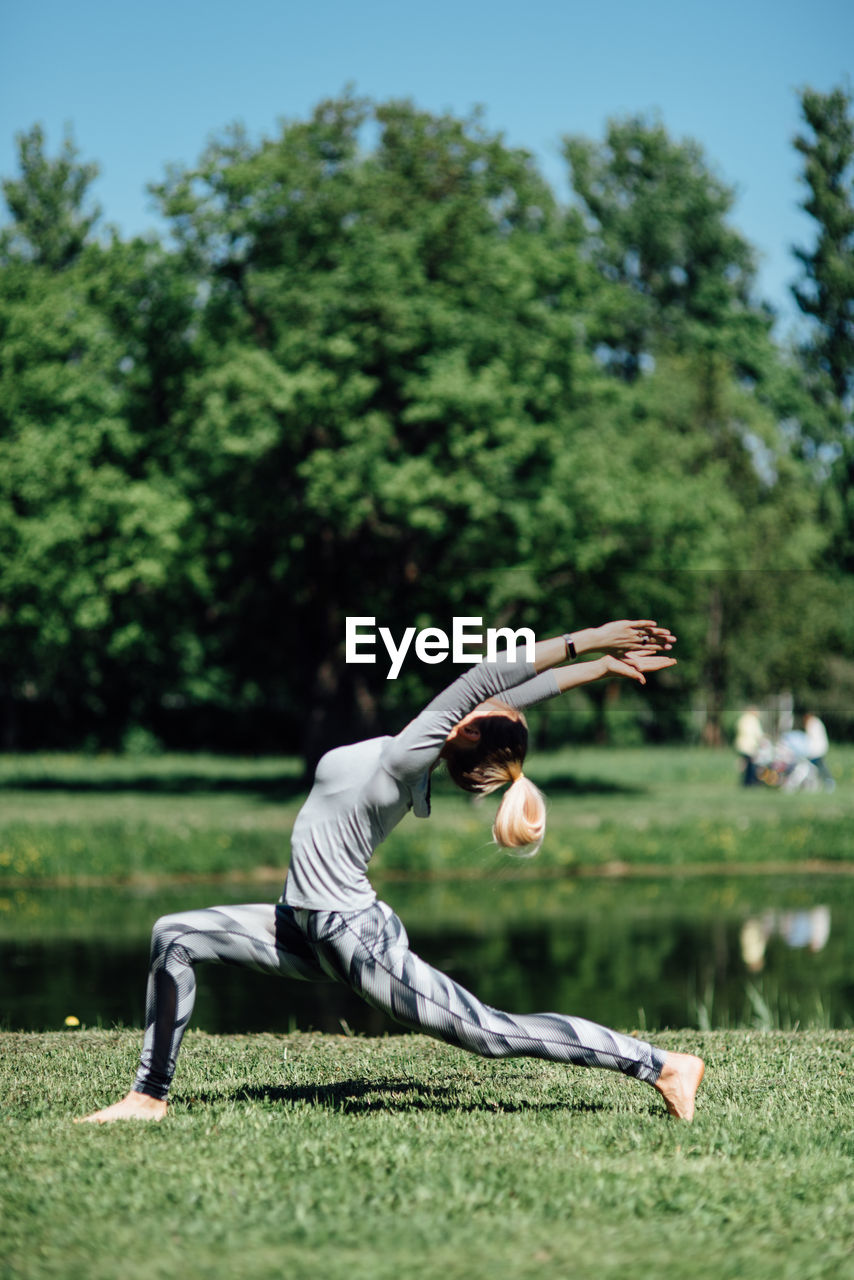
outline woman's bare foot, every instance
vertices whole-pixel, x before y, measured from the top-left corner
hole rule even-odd
[[[694,1055],[671,1052],[666,1054],[664,1066],[654,1087],[663,1097],[670,1115],[690,1122],[693,1118],[695,1096],[703,1076],[705,1068],[702,1059]]]
[[[76,1119],[75,1123],[89,1122],[108,1123],[123,1119],[161,1120],[166,1114],[168,1102],[132,1090],[119,1102],[89,1115]]]

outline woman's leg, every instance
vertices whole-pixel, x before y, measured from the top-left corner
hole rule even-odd
[[[613,1070],[645,1081],[662,1091],[671,1113],[688,1117],[693,1113],[693,1096],[702,1075],[702,1062],[689,1055],[668,1054],[643,1041],[580,1018],[553,1013],[514,1015],[493,1009],[411,952],[404,926],[387,905],[378,902],[364,912],[343,915],[336,913],[296,913],[325,969],[402,1024],[487,1057],[527,1056]]]
[[[194,1005],[196,986],[195,965],[203,961],[238,965],[290,978],[318,981],[329,981],[294,921],[292,910],[283,904],[252,904],[218,907],[173,914],[159,919],[153,929],[146,1004],[146,1028],[139,1069],[130,1094],[120,1103],[84,1119],[109,1120],[131,1115],[162,1116],[180,1045]]]

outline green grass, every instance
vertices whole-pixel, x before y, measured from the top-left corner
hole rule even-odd
[[[691,1127],[667,1120],[652,1089],[614,1075],[530,1061],[486,1062],[418,1036],[373,1040],[312,1035],[228,1037],[186,1036],[171,1113],[160,1126],[77,1127],[70,1118],[125,1091],[138,1052],[138,1032],[106,1031],[0,1036],[0,1088],[2,1092],[0,1274],[10,1279],[150,1280],[233,1276],[337,1280],[493,1280],[497,1277],[616,1278],[633,1271],[704,1280],[750,1277],[795,1280],[854,1276],[854,1033],[661,1033],[659,1044],[701,1051],[708,1064],[696,1120]]]
[[[131,882],[168,876],[284,876],[290,829],[305,792],[292,759],[250,761],[176,756],[134,759],[116,757],[0,756],[0,891],[59,881],[70,884],[117,879]],[[532,758],[529,771],[547,792],[550,826],[543,851],[523,874],[607,868],[724,866],[850,860],[854,814],[854,747],[836,748],[831,760],[839,783],[834,793],[786,795],[766,789],[739,789],[731,752],[662,747],[653,749],[565,751]],[[496,859],[517,871],[521,865],[490,847],[491,799],[477,806],[439,777],[430,822],[408,818],[391,836],[373,862],[373,874],[423,875],[477,873]]]
[[[127,1029],[0,1034],[0,1276],[7,1280],[168,1280],[239,1276],[296,1280],[497,1280],[537,1277],[621,1280],[630,1269],[698,1280],[854,1278],[854,1032],[822,1029],[644,1032],[663,1046],[700,1051],[709,1063],[694,1126],[668,1122],[652,1090],[610,1074],[529,1061],[486,1062],[420,1037],[186,1036],[170,1116],[162,1126],[77,1127],[70,1119],[125,1092],[136,1062],[141,1033]],[[854,748],[833,751],[836,792],[811,796],[738,789],[731,753],[661,748],[650,751],[577,751],[532,758],[530,771],[550,797],[549,837],[539,859],[521,864],[488,845],[491,803],[476,807],[438,780],[431,822],[404,822],[375,860],[375,883],[407,921],[475,934],[499,976],[505,972],[508,921],[553,931],[558,965],[566,920],[610,936],[623,898],[667,933],[668,922],[694,913],[739,921],[748,911],[832,902],[834,983],[850,974],[849,938],[840,922],[850,918],[854,876],[802,871],[811,859],[844,874],[851,866]],[[259,899],[278,895],[291,823],[304,795],[293,760],[228,761],[209,757],[97,758],[0,756],[0,937],[144,936],[166,893],[186,907],[246,893],[232,876],[255,882]],[[787,1023],[758,978],[748,1018],[760,1026]],[[717,991],[708,989],[709,1017],[716,1024]]]

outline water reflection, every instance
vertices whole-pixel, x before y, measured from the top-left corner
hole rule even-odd
[[[852,1026],[854,1015],[854,885],[834,894],[834,909],[815,903],[815,884],[794,879],[774,884],[775,905],[767,906],[770,883],[646,886],[635,884],[500,885],[473,901],[471,887],[395,886],[384,894],[403,915],[414,949],[492,1005],[514,1011],[563,1010],[620,1028],[647,1030],[669,1026],[810,1025]],[[170,895],[50,893],[21,905],[19,937],[0,936],[0,1024],[9,1029],[61,1028],[70,1015],[85,1025],[142,1025],[148,934],[153,918],[168,911],[227,900],[204,886],[172,890]],[[192,1025],[213,1032],[316,1030],[375,1034],[401,1029],[339,985],[281,981],[241,969],[206,965],[200,969],[199,992]],[[266,896],[232,885],[229,901],[246,901]],[[52,919],[60,936],[48,936]]]
[[[769,908],[759,916],[751,916],[743,924],[740,934],[741,953],[746,966],[752,972],[761,972],[765,966],[765,955],[770,938],[776,934],[791,948],[807,948],[814,953],[822,951],[827,944],[830,935],[831,921],[830,909],[825,905],[820,905],[807,910],[787,911],[779,912]]]

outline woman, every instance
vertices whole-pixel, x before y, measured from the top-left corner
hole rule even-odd
[[[665,654],[676,638],[654,622],[621,620],[537,643],[532,664],[503,659],[474,666],[437,697],[401,733],[335,749],[320,760],[312,789],[296,820],[285,888],[280,903],[220,907],[162,917],[154,927],[147,997],[146,1030],[139,1070],[130,1093],[122,1101],[81,1119],[102,1123],[125,1118],[162,1119],[181,1041],[192,1010],[195,991],[194,965],[202,960],[235,963],[292,978],[340,981],[404,1025],[488,1057],[527,1056],[615,1070],[650,1083],[664,1098],[669,1114],[690,1121],[704,1065],[696,1056],[668,1052],[583,1019],[550,1013],[520,1016],[495,1011],[411,953],[401,920],[377,897],[365,873],[372,854],[410,808],[419,817],[430,816],[430,773],[443,758],[453,779],[467,791],[484,794],[509,783],[495,819],[493,837],[504,847],[537,851],[546,829],[544,796],[522,773],[528,734],[521,708],[611,675],[645,684],[645,674],[674,664]],[[568,658],[594,652],[603,656],[574,666],[561,666]]]

